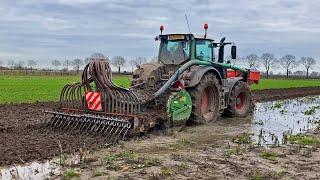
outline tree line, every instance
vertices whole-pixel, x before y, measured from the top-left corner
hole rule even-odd
[[[291,70],[299,66],[303,66],[306,71],[306,77],[309,78],[309,74],[311,69],[316,65],[317,61],[312,57],[302,57],[299,59],[293,55],[289,54],[283,56],[277,59],[272,53],[264,53],[259,56],[253,53],[236,60],[227,59],[231,60],[234,64],[238,61],[245,63],[248,68],[252,69],[263,68],[265,72],[267,78],[269,78],[270,73],[272,69],[279,68],[284,70],[287,78],[292,74]],[[101,56],[117,69],[118,74],[124,66],[130,66],[132,72],[135,67],[139,66],[144,63],[149,62],[156,62],[158,57],[153,57],[149,59],[142,57],[138,57],[132,60],[128,60],[122,56],[115,56],[111,58],[105,57],[101,54],[95,53],[96,56]],[[73,60],[67,60],[69,59],[63,61],[55,59],[50,62],[52,66],[55,71],[63,71],[68,72],[71,68],[78,73],[83,65],[86,65],[93,57],[89,57],[84,59],[77,58]],[[14,69],[21,70],[28,70],[33,71],[38,64],[38,62],[34,60],[22,61],[17,61],[9,60],[7,63],[7,67],[12,70]],[[2,70],[4,66],[4,62],[0,60],[0,70]],[[299,74],[300,76],[303,74]]]
[[[288,78],[291,73],[292,73],[291,70],[300,66],[304,67],[306,71],[306,77],[309,78],[309,74],[311,69],[316,65],[317,61],[312,57],[302,57],[299,59],[294,56],[295,55],[288,54],[283,56],[279,58],[277,58],[271,53],[264,53],[260,56],[259,56],[255,54],[249,54],[249,55],[242,58],[239,59],[241,59],[245,62],[250,69],[256,69],[262,66],[262,67],[265,71],[266,77],[269,78],[269,74],[272,68],[282,68],[285,72],[286,77]]]
[[[90,57],[83,59],[77,58],[73,60],[61,60],[55,59],[50,61],[52,66],[51,70],[58,71],[63,71],[67,72],[72,69],[78,73],[83,65],[85,65],[91,61],[92,57]],[[110,61],[108,57],[102,57],[106,60],[112,65],[117,68],[117,71],[119,74],[124,66],[129,66],[131,67],[131,71],[133,71],[135,67],[139,66],[144,63],[148,62],[148,59],[144,57],[138,57],[129,61],[125,58],[121,56],[113,56]],[[21,61],[17,61],[11,60],[7,61],[7,64],[4,64],[4,62],[0,60],[0,71],[4,69],[4,67],[12,71],[15,70],[24,70],[29,71],[27,70],[33,71],[39,65],[37,61],[35,60]],[[156,61],[157,57],[154,57],[149,60],[152,61]]]

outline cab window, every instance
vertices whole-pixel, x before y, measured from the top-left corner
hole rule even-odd
[[[201,60],[208,61],[212,61],[213,58],[212,57],[213,51],[210,45],[211,43],[210,41],[206,40],[196,40],[196,58]]]
[[[162,63],[167,64],[180,64],[190,58],[190,41],[184,40],[162,40],[161,43],[160,48],[159,59]]]

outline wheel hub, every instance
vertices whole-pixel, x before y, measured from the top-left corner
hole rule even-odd
[[[236,109],[239,110],[243,109],[244,105],[245,105],[246,97],[244,93],[242,92],[241,94],[240,92],[236,99]]]
[[[210,112],[212,111],[211,107],[213,103],[213,94],[212,89],[211,91],[209,87],[205,88],[201,96],[201,98],[200,109],[202,114],[205,115]]]

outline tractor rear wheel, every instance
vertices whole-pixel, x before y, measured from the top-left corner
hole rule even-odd
[[[200,83],[193,87],[188,89],[188,91],[191,97],[192,101],[192,112],[190,117],[188,121],[189,124],[195,124],[193,123],[200,124],[204,124],[209,122],[214,121],[219,117],[220,113],[220,101],[221,103],[220,95],[220,91],[221,87],[217,78],[212,74],[205,74],[202,78],[200,82]]]
[[[253,100],[252,96],[251,91],[248,84],[244,82],[239,81],[233,88],[230,94],[229,101],[229,107],[227,110],[226,114],[232,117],[244,117],[251,113],[254,107]]]

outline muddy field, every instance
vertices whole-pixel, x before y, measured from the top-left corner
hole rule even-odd
[[[271,167],[275,170],[271,172],[263,172],[262,176],[268,176],[277,177],[278,168],[290,163],[290,159],[298,158],[296,163],[300,163],[312,172],[319,167],[320,160],[316,158],[320,157],[319,150],[314,153],[309,153],[308,157],[295,154],[291,157],[285,152],[290,151],[290,148],[278,148],[272,149],[282,156],[286,156],[281,163],[276,165],[272,162],[257,159],[257,155],[262,149],[231,143],[229,142],[240,134],[250,131],[257,133],[259,129],[250,129],[251,123],[251,119],[225,119],[207,127],[203,126],[199,127],[186,127],[179,132],[181,130],[171,130],[168,132],[156,132],[150,136],[147,140],[135,140],[121,143],[108,149],[105,148],[90,155],[93,165],[101,168],[101,172],[106,172],[105,168],[109,169],[109,176],[121,177],[126,178],[126,176],[151,178],[149,170],[156,176],[172,176],[173,173],[179,172],[177,177],[206,177],[210,176],[218,178],[226,176],[232,178],[236,177],[235,172],[241,174],[243,178],[256,175],[253,168],[262,169],[266,166]],[[0,105],[0,165],[6,165],[21,164],[35,160],[39,160],[50,159],[55,156],[63,154],[72,154],[76,151],[81,151],[91,152],[101,146],[108,146],[102,138],[82,136],[78,133],[69,133],[48,129],[41,128],[39,124],[42,116],[42,110],[56,107],[58,103],[36,103],[32,104],[10,105]],[[258,101],[265,101],[271,99],[282,99],[290,97],[305,96],[309,94],[320,94],[320,88],[298,88],[300,89],[282,90],[272,90],[258,91],[254,92],[254,98]],[[137,162],[129,163],[120,159],[123,163],[118,163],[114,165],[116,167],[109,167],[110,163],[106,166],[105,156],[101,158],[101,153],[103,154],[124,151],[124,156],[139,156],[138,161],[151,161],[150,164],[161,162],[161,166],[151,166],[146,168],[132,167],[132,164],[140,164]],[[83,177],[91,177],[93,173],[97,173],[99,169],[87,169],[87,171],[83,171]],[[311,164],[306,162],[308,158],[312,157],[316,155],[315,160]],[[309,149],[297,149],[298,154],[305,153]],[[224,156],[229,153],[234,154],[235,152],[240,156],[230,156],[229,159]],[[161,167],[167,167],[177,166],[176,163],[180,163],[182,169],[176,167],[167,169]],[[151,153],[155,154],[156,161],[146,156]],[[319,174],[311,174],[304,177],[319,177]],[[118,172],[126,172],[127,168],[136,170],[123,174]],[[247,159],[241,166],[241,158]],[[194,169],[198,168],[189,172],[186,169]],[[246,168],[253,169],[246,172]],[[192,156],[188,155],[192,152]],[[188,164],[181,164],[184,162]],[[259,166],[255,165],[257,162]]]
[[[269,89],[254,91],[253,92],[254,97],[255,101],[259,102],[275,100],[286,99],[290,98],[301,97],[309,95],[319,95],[320,93],[320,87],[301,87],[303,88],[299,88],[281,89]]]
[[[103,139],[85,136],[82,136],[78,133],[73,134],[41,127],[40,122],[43,115],[43,110],[52,108],[58,105],[57,103],[36,103],[32,104],[10,105],[0,105],[0,140],[1,144],[0,149],[0,165],[7,165],[15,163],[22,163],[34,160],[41,160],[53,157],[61,151],[59,147],[63,147],[62,151],[71,152],[82,147],[82,148],[89,147],[93,149],[104,143]]]
[[[11,105],[0,105],[0,141],[2,144],[0,147],[0,165],[9,165],[15,163],[22,163],[34,160],[40,160],[50,158],[60,153],[61,149],[59,148],[61,145],[64,151],[72,152],[81,148],[87,148],[94,149],[106,143],[103,139],[95,137],[82,136],[78,133],[72,134],[61,131],[58,131],[40,127],[40,122],[43,115],[43,110],[48,110],[58,106],[58,103],[35,103],[31,104]],[[280,90],[272,90],[254,91],[254,97],[256,101],[263,101],[309,95],[320,94],[320,87],[315,88],[304,88]]]

